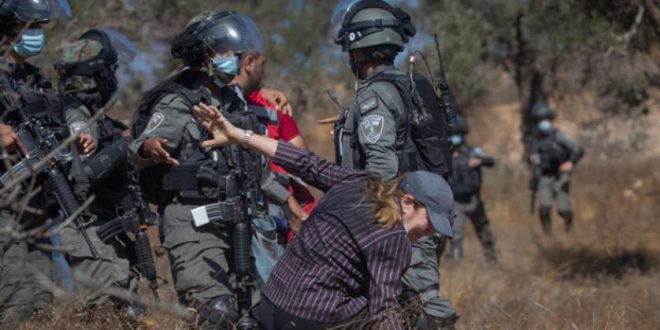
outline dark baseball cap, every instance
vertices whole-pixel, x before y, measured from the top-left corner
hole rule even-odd
[[[452,224],[452,211],[454,200],[453,194],[451,188],[447,182],[442,176],[426,171],[417,171],[406,174],[401,184],[402,191],[412,195],[419,202],[425,206],[428,214],[429,220],[437,232],[448,237],[453,237]]]

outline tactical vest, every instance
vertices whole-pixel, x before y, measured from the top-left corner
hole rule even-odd
[[[469,201],[469,197],[474,194],[478,194],[480,190],[482,182],[482,173],[480,167],[474,168],[470,168],[468,165],[469,160],[473,157],[473,152],[474,148],[466,146],[460,149],[457,156],[453,157],[454,180],[452,188],[456,200],[461,201]]]
[[[201,148],[198,143],[210,138],[210,134],[198,123],[187,122],[185,129],[189,134],[194,135],[194,143],[181,146],[171,154],[180,162],[179,166],[160,164],[143,169],[140,176],[145,198],[152,203],[160,205],[167,204],[175,198],[183,203],[201,205],[217,202],[238,196],[249,186],[253,194],[258,194],[263,165],[261,156],[237,145],[222,147],[208,151]],[[224,116],[237,127],[251,130],[259,134],[264,133],[264,127],[258,120],[270,118],[268,113],[258,109],[246,107],[229,88],[223,88],[219,98],[224,104]],[[154,98],[149,111],[165,96],[171,93],[178,93],[192,112],[193,105],[210,100],[211,95],[206,95],[200,79],[194,75],[184,73],[173,85],[162,93],[160,98]],[[143,112],[136,114],[134,121],[134,136],[141,134],[151,114]],[[239,177],[248,178],[248,182],[240,182]]]
[[[429,81],[422,75],[414,74],[415,88],[416,92],[414,92],[409,76],[398,70],[386,70],[368,78],[365,83],[372,83],[381,81],[392,83],[396,88],[403,101],[405,109],[404,113],[392,113],[398,121],[395,148],[399,164],[398,174],[419,170],[430,171],[448,178],[452,173],[451,156],[451,149],[448,143],[445,121],[433,87]],[[354,168],[364,169],[366,165],[366,155],[359,145],[357,129],[361,118],[359,109],[352,109],[351,115],[344,117],[343,129],[337,138],[348,142]],[[338,155],[347,152],[347,150],[339,150]],[[337,162],[341,162],[340,157]]]
[[[535,142],[535,148],[539,154],[540,158],[540,163],[539,165],[542,175],[557,175],[559,172],[559,168],[561,164],[569,160],[570,160],[570,150],[556,139],[557,130],[553,130],[550,133],[539,136]]]
[[[127,148],[128,144],[122,135],[127,126],[120,122],[107,116],[104,116],[99,122],[99,135],[97,143],[97,154],[101,154],[105,150],[120,145],[116,150],[124,152],[117,152],[111,156],[118,158],[111,161],[117,165],[103,182],[93,187],[92,192],[97,197],[89,209],[95,214],[100,214],[104,211],[108,217],[116,217],[116,208],[121,202],[128,192],[127,188],[129,183],[127,160]]]

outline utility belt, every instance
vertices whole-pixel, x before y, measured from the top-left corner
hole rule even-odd
[[[142,172],[140,178],[146,200],[151,203],[161,205],[171,203],[175,198],[178,202],[186,204],[199,205],[209,204],[215,201],[224,199],[228,196],[235,196],[240,193],[234,173],[226,170],[217,170],[210,166],[191,163],[174,166],[157,165]]]

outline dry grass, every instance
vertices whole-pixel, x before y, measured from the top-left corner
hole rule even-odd
[[[455,265],[448,259],[442,263],[442,290],[453,302],[461,317],[458,329],[660,329],[660,314],[656,311],[660,303],[660,220],[660,173],[658,157],[644,160],[606,158],[588,153],[575,174],[572,187],[576,214],[574,231],[570,235],[564,234],[562,221],[555,213],[553,220],[555,235],[551,240],[541,235],[539,219],[529,214],[529,193],[527,189],[527,171],[519,165],[500,165],[486,173],[483,195],[497,241],[501,262],[495,266],[487,264],[472,229],[468,229],[465,245],[466,256],[460,265]],[[23,324],[18,329],[185,329],[191,326],[170,314],[151,310],[140,324],[127,324],[111,308],[88,314],[66,300],[58,300],[51,319],[43,317]],[[326,127],[311,124],[301,126],[318,134],[307,134],[314,149],[331,158]],[[177,301],[171,285],[159,289],[162,302]],[[170,277],[166,254],[161,254],[157,260],[160,274]],[[150,297],[149,289],[143,289],[143,296]]]
[[[563,224],[556,214],[553,219],[555,234],[553,240],[541,236],[539,219],[529,214],[527,193],[524,178],[509,168],[499,169],[488,175],[486,198],[502,261],[498,266],[490,266],[485,262],[475,236],[471,231],[467,240],[465,262],[455,266],[448,260],[444,262],[442,286],[460,314],[459,328],[468,329],[660,329],[660,316],[656,309],[660,301],[660,267],[658,235],[660,226],[656,216],[660,211],[659,195],[660,177],[657,167],[658,159],[635,163],[607,164],[588,163],[582,164],[575,176],[573,187],[576,215],[574,231],[569,235],[563,234]]]

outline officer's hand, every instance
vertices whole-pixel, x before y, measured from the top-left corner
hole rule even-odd
[[[340,115],[338,114],[331,117],[324,118],[320,120],[317,121],[317,124],[333,124],[337,123],[340,119]]]
[[[7,149],[9,151],[13,151],[17,146],[20,152],[26,157],[28,153],[27,150],[11,126],[3,124],[0,124],[0,146]]]
[[[481,159],[477,158],[472,158],[468,160],[468,166],[471,168],[475,168],[481,166],[483,162]]]
[[[219,147],[239,141],[242,134],[242,130],[237,128],[232,124],[214,107],[201,103],[193,107],[193,111],[196,117],[208,131],[212,133],[214,139],[201,142],[201,147]]]
[[[569,173],[573,171],[574,165],[572,161],[568,161],[561,164],[559,170],[563,173]]]
[[[91,156],[96,151],[97,145],[95,139],[89,134],[81,134],[75,141],[74,143],[79,154],[86,156]]]
[[[174,165],[179,165],[178,161],[170,156],[168,152],[164,149],[163,145],[168,141],[162,138],[149,138],[144,141],[141,149],[141,153],[144,157],[149,158],[158,163]]]
[[[293,110],[286,97],[282,92],[275,90],[266,88],[262,88],[259,93],[260,93],[262,97],[272,104],[276,104],[276,109],[280,111],[284,114],[291,116],[293,115]]]

